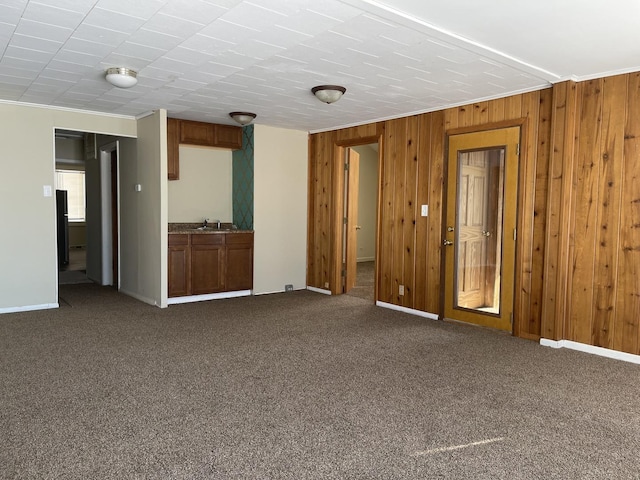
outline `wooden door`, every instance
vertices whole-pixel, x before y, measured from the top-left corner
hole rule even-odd
[[[515,253],[519,126],[505,129],[451,136],[449,142],[445,247],[444,317],[507,330],[512,329],[513,296]]]
[[[343,290],[346,294],[355,286],[357,277],[357,252],[358,210],[359,176],[359,168],[360,156],[353,148],[348,148],[347,153],[346,186],[347,186],[345,194],[346,198],[345,248],[344,263],[345,277]]]

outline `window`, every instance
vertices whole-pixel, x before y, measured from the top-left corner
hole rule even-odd
[[[56,189],[67,191],[68,211],[68,218],[69,222],[85,222],[85,172],[73,170],[56,170]]]

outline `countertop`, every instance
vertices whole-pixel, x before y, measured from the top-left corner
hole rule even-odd
[[[222,223],[220,229],[216,228],[215,224],[209,224],[206,229],[199,230],[198,228],[202,227],[202,223],[168,223],[168,234],[218,234],[253,233],[253,230],[245,230],[239,229],[230,223]]]

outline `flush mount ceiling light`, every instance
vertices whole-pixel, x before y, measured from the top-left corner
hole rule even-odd
[[[129,88],[134,86],[137,82],[137,73],[133,70],[127,68],[121,67],[113,67],[106,70],[106,80],[113,85],[120,88]]]
[[[238,123],[243,126],[248,124],[252,122],[256,117],[256,113],[242,112],[232,112],[228,114],[232,118]]]
[[[345,87],[334,85],[321,85],[312,88],[311,90],[314,95],[321,101],[325,103],[330,104],[335,102],[339,100],[346,91]]]

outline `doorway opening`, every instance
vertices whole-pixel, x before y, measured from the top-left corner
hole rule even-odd
[[[514,296],[516,224],[520,127],[499,129],[450,136],[446,188],[446,227],[444,235],[444,317],[511,331],[513,322]]]
[[[56,204],[58,268],[58,285],[89,283],[118,287],[118,148],[117,137],[74,131],[55,129]]]
[[[377,142],[363,145],[352,146],[345,148],[344,215],[345,219],[343,231],[343,293],[375,302],[376,276],[376,246],[379,162],[379,149]]]

